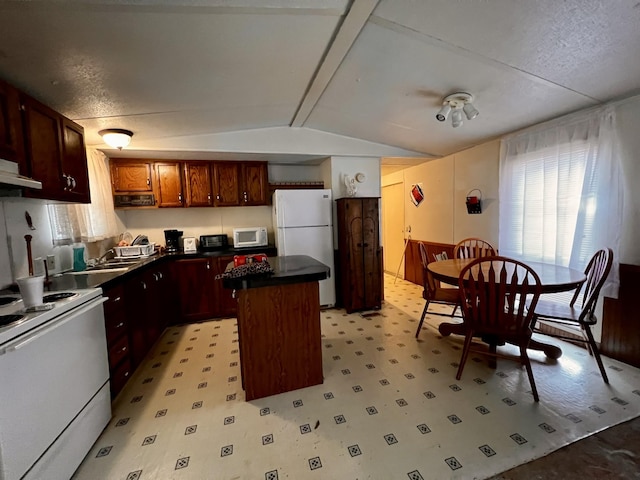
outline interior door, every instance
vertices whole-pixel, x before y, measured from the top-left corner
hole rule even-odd
[[[405,277],[403,265],[404,261],[404,210],[403,187],[402,183],[390,185],[382,188],[382,229],[384,252],[384,271],[395,276],[399,269],[401,278]]]

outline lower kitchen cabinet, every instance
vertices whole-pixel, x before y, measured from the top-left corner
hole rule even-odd
[[[178,323],[207,319],[213,317],[215,308],[214,291],[216,287],[215,272],[215,257],[199,258],[181,259],[174,262],[172,274],[177,281],[180,311]]]
[[[228,263],[234,260],[232,255],[216,257],[185,259],[174,261],[172,273],[178,287],[180,311],[178,317],[180,322],[187,322],[219,317],[236,316],[237,303],[231,290],[223,288],[222,280],[215,280],[216,275],[223,273]]]
[[[118,284],[114,286],[103,288],[103,295],[108,300],[104,303],[105,327],[107,340],[108,356],[109,363],[111,395],[113,399],[120,391],[131,375],[132,371],[130,359],[129,327],[125,305],[124,288],[122,284]]]
[[[217,308],[214,309],[216,316],[225,317],[237,316],[237,308],[238,302],[233,290],[224,288],[221,280],[217,280],[214,289]],[[216,266],[215,275],[223,274],[228,264],[233,261],[233,256],[222,256],[216,258]]]
[[[124,282],[124,286],[126,293],[127,318],[129,326],[129,334],[131,350],[131,362],[134,369],[139,365],[166,327],[175,303],[172,293],[170,277],[166,266],[148,268]]]

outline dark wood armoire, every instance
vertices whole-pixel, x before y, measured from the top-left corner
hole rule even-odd
[[[340,277],[340,289],[343,306],[349,312],[381,308],[382,297],[382,257],[380,243],[380,224],[379,198],[373,197],[351,197],[337,199],[338,247],[338,269]]]

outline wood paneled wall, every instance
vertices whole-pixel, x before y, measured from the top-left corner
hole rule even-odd
[[[409,240],[405,253],[405,279],[411,282],[423,286],[423,277],[421,260],[418,243],[421,241],[417,240]],[[449,258],[453,258],[453,251],[454,245],[448,244],[429,242],[423,241],[426,247],[428,256],[430,262],[435,261],[434,255],[446,252]]]
[[[605,297],[604,301],[601,349],[602,354],[640,368],[640,304],[638,300],[638,292],[640,292],[640,266],[624,264],[620,264],[619,270],[620,276],[620,282],[619,299]]]

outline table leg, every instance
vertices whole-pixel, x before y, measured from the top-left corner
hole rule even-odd
[[[562,356],[562,350],[558,347],[554,345],[548,344],[532,339],[531,338],[528,349],[539,351],[543,351],[548,358],[557,359]],[[437,328],[442,336],[448,336],[452,334],[464,335],[464,328],[463,324],[442,322]]]

